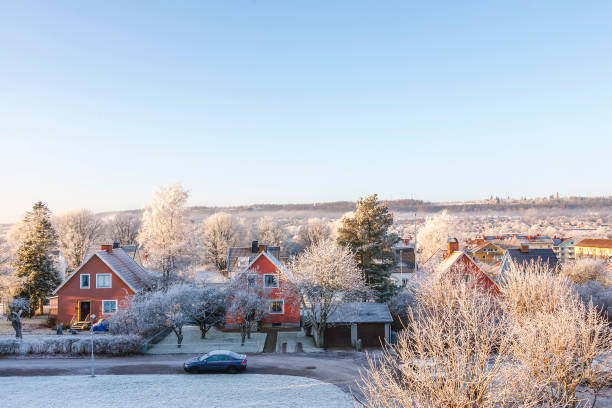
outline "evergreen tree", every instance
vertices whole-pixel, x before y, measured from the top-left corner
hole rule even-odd
[[[32,211],[26,213],[24,220],[25,228],[25,233],[18,249],[16,267],[18,276],[25,279],[20,291],[20,296],[28,298],[31,305],[30,309],[31,313],[38,308],[42,309],[43,299],[55,289],[60,282],[58,273],[55,269],[51,251],[56,248],[57,237],[51,222],[51,214],[48,208],[41,202],[36,202],[33,207]]]
[[[338,230],[338,243],[350,249],[355,253],[358,266],[363,271],[367,285],[374,291],[378,301],[385,301],[394,294],[395,288],[390,281],[389,277],[395,264],[394,255],[390,249],[400,239],[394,234],[388,232],[393,223],[393,215],[389,211],[387,205],[378,200],[377,193],[368,197],[360,199],[357,203],[355,214],[351,217],[343,217],[341,226]]]

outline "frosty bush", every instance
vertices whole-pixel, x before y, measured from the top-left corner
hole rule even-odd
[[[379,359],[369,359],[369,368],[364,375],[362,389],[367,407],[398,407],[407,406],[432,407],[518,407],[541,406],[571,408],[591,406],[587,398],[596,399],[599,389],[610,382],[610,357],[612,353],[612,334],[605,320],[592,303],[585,304],[580,298],[572,281],[537,263],[509,270],[501,283],[499,296],[492,296],[457,280],[439,274],[424,280],[415,293],[416,304],[410,313],[411,318],[406,330],[399,334],[397,344],[387,347]]]
[[[74,355],[87,354],[91,352],[91,340],[89,336],[75,337],[77,336],[58,336],[56,337],[29,337],[22,341],[15,339],[0,339],[0,355],[29,354],[65,354]],[[112,336],[110,335],[99,335],[94,337],[94,353],[103,355],[117,356],[135,354],[139,354],[144,341],[141,336],[127,335]]]
[[[561,270],[561,273],[569,278],[576,283],[581,285],[589,281],[597,281],[606,286],[611,284],[606,272],[607,265],[603,260],[591,258],[581,258],[564,264]]]

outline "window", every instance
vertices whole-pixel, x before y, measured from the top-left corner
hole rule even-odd
[[[252,288],[256,287],[257,277],[257,275],[253,274],[248,274],[247,277],[247,286],[248,288]]]
[[[111,288],[111,274],[96,274],[96,287],[99,288]]]
[[[276,300],[271,302],[270,307],[270,313],[273,313],[280,314],[284,313],[284,301],[282,300]]]
[[[82,289],[86,289],[90,288],[90,275],[88,274],[81,274],[80,277],[80,288]]]
[[[117,309],[117,300],[103,300],[102,303],[102,313],[105,314],[111,314],[116,313]]]
[[[267,275],[264,275],[265,280],[264,287],[267,288],[278,288],[278,282],[277,275],[265,274]]]

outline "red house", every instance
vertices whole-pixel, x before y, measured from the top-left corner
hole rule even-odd
[[[483,272],[477,264],[473,261],[471,257],[464,252],[459,250],[459,246],[458,241],[454,238],[450,238],[447,242],[447,251],[442,255],[443,259],[436,268],[436,271],[442,273],[451,273],[459,278],[472,281],[478,287],[495,294],[500,294],[499,289],[493,280]]]
[[[298,290],[290,274],[277,258],[270,254],[264,245],[260,245],[258,254],[243,271],[234,278],[233,285],[237,285],[247,291],[252,291],[267,300],[267,311],[262,318],[261,325],[265,327],[293,328],[298,329],[300,325],[300,300]],[[226,327],[231,328],[236,326],[239,322],[238,318],[229,314],[226,317]]]
[[[91,313],[96,315],[96,321],[102,318],[108,318],[124,305],[123,299],[137,291],[151,288],[153,283],[147,272],[122,249],[113,245],[102,245],[99,250],[92,251],[80,266],[66,278],[62,284],[52,293],[56,296],[50,298],[51,313],[56,315],[60,323],[70,324],[76,328],[87,328]]]

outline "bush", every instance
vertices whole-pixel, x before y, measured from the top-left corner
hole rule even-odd
[[[597,281],[606,286],[610,285],[610,282],[606,272],[607,264],[602,260],[590,258],[581,258],[564,264],[560,273],[568,277],[577,284],[581,285],[589,281]]]
[[[0,355],[27,354],[65,354],[74,355],[87,354],[91,352],[91,338],[88,336],[60,336],[50,337],[34,337],[26,338],[21,342],[17,339],[0,339]],[[103,355],[116,356],[135,354],[139,354],[144,341],[141,336],[127,335],[110,336],[104,335],[99,336],[94,336],[94,353]]]

